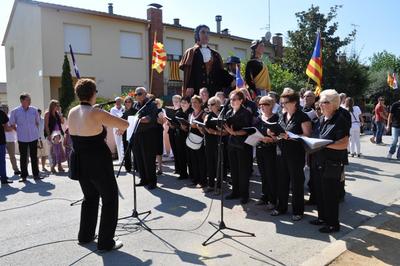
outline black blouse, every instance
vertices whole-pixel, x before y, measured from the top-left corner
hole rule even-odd
[[[210,112],[207,117],[205,123],[205,124],[208,129],[212,129],[217,130],[216,125],[218,125],[214,122],[211,122],[212,118],[217,119],[218,115],[213,112]],[[212,145],[217,143],[218,141],[218,135],[208,134],[210,133],[205,132],[205,137],[206,145]]]
[[[267,131],[268,127],[267,123],[263,120],[262,121],[262,117],[260,117],[255,125],[255,126],[260,132],[262,134],[265,136],[268,136]],[[277,114],[273,114],[268,120],[265,120],[270,123],[275,123],[279,121],[279,117]],[[261,147],[267,147],[275,145],[275,143],[267,143],[261,142],[256,146]]]
[[[288,131],[294,134],[300,135],[303,134],[302,125],[303,121],[304,122],[310,121],[310,118],[303,112],[299,109],[297,109],[295,113],[294,113],[288,121],[287,117],[287,113],[285,113],[280,116],[279,123],[284,130],[285,128],[285,131]]]
[[[228,126],[232,126],[234,131],[238,131],[245,127],[251,127],[252,125],[252,116],[251,112],[242,106],[241,106],[239,110],[234,113],[232,108],[229,110],[226,115],[227,120],[226,122]],[[247,135],[239,136],[234,136],[230,135],[229,138],[228,144],[232,146],[241,147],[243,147],[245,141],[247,137]]]
[[[350,128],[351,126],[348,122],[346,117],[342,112],[338,110],[330,119],[325,120],[325,118],[323,115],[320,119],[320,139],[328,139],[333,141],[337,141],[349,135]],[[343,163],[344,164],[348,164],[347,149],[340,150],[336,150],[328,148],[324,148],[324,149],[317,153],[319,161],[329,160]]]

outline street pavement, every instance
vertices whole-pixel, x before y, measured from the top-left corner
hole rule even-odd
[[[120,250],[103,253],[97,252],[95,243],[83,246],[78,245],[76,239],[79,225],[80,205],[69,206],[73,201],[81,199],[82,194],[78,183],[69,179],[66,175],[51,175],[40,181],[29,179],[25,185],[16,181],[8,186],[2,186],[0,190],[0,265],[298,265],[320,255],[325,250],[384,210],[400,199],[400,162],[396,160],[387,160],[386,155],[389,147],[371,144],[367,135],[362,140],[362,158],[350,158],[350,164],[346,169],[346,199],[340,206],[341,231],[331,235],[318,233],[318,228],[307,223],[317,215],[314,206],[307,206],[304,219],[298,222],[293,222],[289,214],[272,218],[264,206],[255,205],[256,200],[260,195],[260,177],[253,176],[251,182],[251,196],[253,200],[245,205],[240,205],[239,201],[225,201],[224,220],[227,226],[254,233],[255,237],[225,230],[225,236],[219,233],[213,238],[213,242],[206,246],[201,245],[215,230],[208,222],[218,222],[220,218],[220,201],[218,196],[204,194],[201,189],[187,187],[190,182],[177,180],[170,162],[165,165],[163,175],[158,178],[159,189],[150,191],[142,187],[137,188],[138,212],[152,210],[145,223],[153,229],[151,233],[135,224],[136,219],[127,219],[119,221],[116,233],[124,244]],[[123,173],[118,180],[120,192],[119,212],[120,216],[130,215],[133,207],[132,175]],[[390,137],[384,136],[384,143],[390,143]],[[8,163],[8,174],[13,171]]]

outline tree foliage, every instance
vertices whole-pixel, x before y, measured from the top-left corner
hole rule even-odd
[[[68,60],[67,55],[64,55],[64,60],[62,68],[61,84],[60,99],[59,98],[60,105],[63,111],[64,116],[68,115],[67,111],[70,109],[68,108],[75,98],[72,78],[70,65]]]
[[[330,8],[330,10],[326,15],[321,13],[319,7],[312,5],[308,10],[296,13],[298,25],[298,29],[293,31],[288,31],[288,46],[285,50],[285,53],[283,61],[286,68],[300,79],[307,80],[308,78],[305,73],[306,68],[311,57],[315,43],[317,30],[320,30],[322,42],[323,70],[323,80],[322,85],[323,89],[333,88],[337,88],[337,83],[340,72],[339,64],[337,56],[340,49],[351,43],[356,33],[355,29],[344,38],[335,35],[339,25],[337,21],[334,21],[337,16],[337,10],[342,7],[337,5]]]
[[[373,55],[370,59],[371,65],[370,63],[371,71],[383,71],[381,70],[392,72],[396,72],[396,73],[400,72],[400,57],[395,57],[397,56],[384,50],[383,52],[378,52],[373,54]]]

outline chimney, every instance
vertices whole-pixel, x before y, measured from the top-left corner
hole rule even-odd
[[[221,33],[221,34],[225,35],[229,35],[229,30],[230,29],[226,28],[222,30]]]
[[[150,47],[148,57],[149,55],[149,64],[148,69],[149,73],[149,77],[153,76],[152,82],[147,82],[149,87],[151,83],[153,88],[148,88],[148,90],[157,97],[160,97],[164,95],[164,78],[163,73],[165,72],[159,73],[154,71],[152,76],[150,72],[152,71],[151,66],[152,50],[154,39],[155,32],[156,34],[157,41],[163,43],[163,29],[164,27],[163,22],[161,5],[155,4],[151,4],[147,11],[147,20],[149,21],[148,36],[148,47]]]
[[[173,25],[177,26],[181,26],[180,23],[180,22],[179,18],[175,18],[174,17],[173,22],[174,20]]]
[[[109,14],[113,14],[113,3],[108,3],[108,12]]]
[[[216,21],[217,31],[216,29],[217,34],[220,34],[221,32],[221,26],[222,16],[220,15],[216,15],[215,19]]]
[[[283,56],[283,41],[282,34],[280,33],[276,33],[274,37],[273,35],[272,42],[274,47],[275,55],[275,59],[278,60],[282,60]]]

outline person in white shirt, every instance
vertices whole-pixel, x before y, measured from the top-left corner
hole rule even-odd
[[[352,157],[356,155],[359,157],[361,156],[360,149],[360,128],[363,124],[364,123],[361,110],[358,106],[354,106],[354,101],[351,97],[347,97],[345,101],[345,109],[348,110],[351,116],[352,123],[350,131],[350,135],[349,150]]]
[[[118,164],[122,163],[124,155],[124,152],[122,135],[119,134],[116,128],[113,129],[114,139],[116,144],[118,156]],[[110,113],[112,115],[121,118],[125,110],[123,106],[122,105],[122,98],[120,97],[116,97],[115,100],[115,106],[111,108]]]

